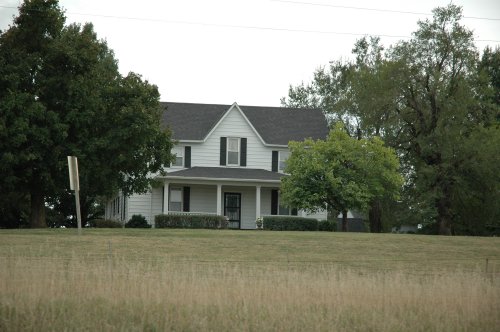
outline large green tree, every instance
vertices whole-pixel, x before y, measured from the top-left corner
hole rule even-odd
[[[143,191],[151,184],[149,173],[160,172],[171,160],[171,144],[169,132],[160,128],[161,112],[157,87],[143,80],[136,74],[120,75],[116,59],[104,41],[98,39],[91,24],[64,26],[65,18],[57,0],[27,0],[19,7],[19,15],[8,29],[0,34],[0,183],[2,194],[19,193],[10,197],[29,197],[32,227],[45,227],[45,206],[47,202],[61,209],[70,194],[69,187],[66,155],[76,155],[79,159],[82,206],[83,218],[101,195],[109,195],[117,190],[123,190],[126,194]]]
[[[385,52],[376,38],[359,40],[354,47],[355,61],[345,63],[337,62],[327,70],[322,69],[318,71],[312,84],[290,89],[289,99],[299,101],[314,101],[327,112],[343,120],[353,136],[362,137],[381,135],[388,144],[396,149],[402,162],[402,169],[406,179],[405,193],[413,214],[419,213],[423,219],[435,221],[440,234],[451,234],[453,223],[463,224],[468,217],[459,212],[464,203],[475,202],[470,208],[478,209],[481,199],[463,200],[471,195],[477,197],[486,190],[490,196],[498,197],[498,178],[486,170],[496,167],[498,153],[492,153],[489,140],[498,137],[498,127],[494,124],[499,108],[493,101],[497,61],[492,51],[486,54],[481,68],[471,31],[460,25],[461,8],[454,5],[449,6],[435,9],[433,19],[418,22],[419,27],[410,40],[400,42]],[[473,166],[469,160],[483,160],[485,167]],[[475,185],[464,186],[470,179],[472,173],[476,176]],[[474,222],[478,224],[486,221],[473,218]],[[482,187],[479,183],[496,184]],[[487,135],[476,135],[479,131]]]
[[[285,171],[289,176],[283,178],[281,189],[283,200],[289,205],[312,212],[325,209],[335,213],[341,212],[343,217],[342,230],[347,231],[347,211],[352,209],[365,210],[370,202],[375,198],[389,197],[393,199],[397,199],[402,183],[402,178],[398,172],[399,162],[393,150],[384,146],[382,141],[376,137],[369,139],[357,139],[350,137],[341,125],[337,125],[330,133],[327,139],[314,141],[310,139],[300,142],[289,142],[290,154]]]

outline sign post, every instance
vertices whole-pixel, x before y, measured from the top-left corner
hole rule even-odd
[[[68,160],[69,173],[70,183],[70,189],[75,191],[75,196],[76,210],[77,218],[78,234],[81,235],[81,214],[80,210],[79,187],[79,183],[78,168],[77,157],[73,156],[67,156]]]

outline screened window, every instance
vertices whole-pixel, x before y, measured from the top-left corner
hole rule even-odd
[[[227,141],[227,164],[230,165],[239,165],[240,156],[239,155],[240,153],[239,148],[240,144],[239,142],[239,138],[228,138]]]
[[[169,210],[172,211],[182,211],[182,189],[180,188],[171,188],[170,193],[170,199]]]

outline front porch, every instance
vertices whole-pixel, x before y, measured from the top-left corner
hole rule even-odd
[[[272,197],[277,195],[279,185],[248,184],[228,183],[207,184],[193,183],[190,181],[169,181],[165,180],[162,190],[162,214],[209,214],[226,216],[229,221],[229,227],[237,229],[255,229],[255,220],[262,215],[278,214],[272,208]]]

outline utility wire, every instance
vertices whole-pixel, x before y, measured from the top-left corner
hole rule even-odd
[[[222,28],[245,29],[270,31],[287,32],[293,32],[315,34],[329,34],[338,35],[361,36],[374,36],[392,38],[411,38],[411,36],[401,35],[380,34],[364,33],[342,32],[335,31],[315,30],[296,29],[262,26],[237,25],[199,22],[175,20],[162,19],[138,17],[109,15],[88,13],[66,12],[68,14],[82,16],[127,20],[131,20],[175,24],[205,26]],[[500,40],[486,40],[476,39],[475,42],[500,42]],[[0,8],[6,8],[17,9],[17,7],[0,5]]]
[[[431,16],[431,13],[417,12],[386,9],[363,7],[346,6],[318,3],[301,1],[281,0],[270,0],[268,1],[277,2],[291,4],[304,5],[326,7],[338,8],[345,9],[360,10],[369,11],[384,12],[400,14],[422,15]],[[500,18],[477,17],[471,16],[463,16],[463,18],[481,20],[485,20],[500,21]]]

